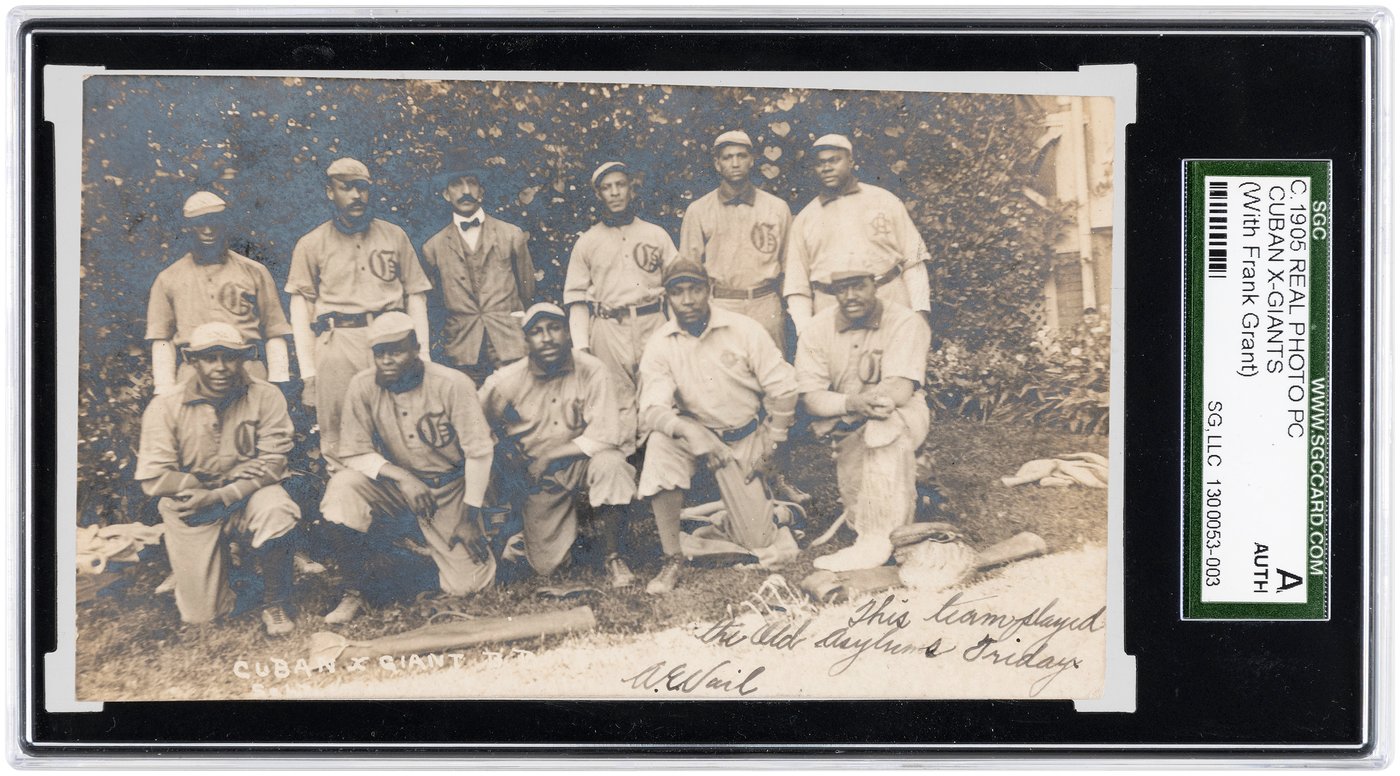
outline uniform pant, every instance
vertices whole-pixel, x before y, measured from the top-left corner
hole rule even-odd
[[[784,350],[784,318],[780,294],[774,293],[766,296],[750,299],[725,299],[712,297],[711,302],[715,307],[745,315],[760,323],[768,333],[780,350]]]
[[[278,540],[292,532],[301,511],[280,485],[269,485],[256,491],[243,502],[234,506],[223,518],[205,525],[189,525],[174,513],[176,502],[170,498],[161,498],[158,505],[165,529],[164,538],[175,579],[175,599],[182,621],[189,623],[209,622],[232,611],[237,597],[228,582],[230,561],[226,546],[230,539],[245,542],[262,555],[266,606],[282,604],[289,592],[292,570],[291,544]]]
[[[641,436],[638,419],[639,365],[644,347],[653,333],[666,320],[659,312],[640,316],[614,319],[595,316],[592,320],[589,337],[591,351],[610,369],[614,384],[619,392],[619,404],[621,408],[621,428],[624,445],[622,451],[625,457],[635,451]]]
[[[367,327],[352,328],[334,328],[320,334],[317,339],[316,356],[316,414],[321,440],[321,452],[324,460],[339,461],[338,445],[341,417],[345,395],[352,377],[359,372],[372,367],[372,354],[368,342]]]
[[[426,549],[437,569],[438,588],[451,595],[463,595],[481,590],[491,585],[496,573],[495,558],[490,556],[484,564],[475,561],[463,545],[449,546],[449,541],[458,523],[467,517],[467,507],[463,500],[466,480],[458,478],[442,487],[430,489],[437,508],[430,518],[415,516],[396,484],[388,480],[370,479],[353,469],[343,469],[335,474],[328,484],[320,506],[326,521],[342,525],[361,536],[340,550],[350,556],[340,558],[348,578],[346,586],[366,592],[361,586],[393,588],[393,580],[382,574],[370,576],[367,556],[373,553],[391,553],[398,542],[408,538]]]
[[[911,433],[896,415],[885,421],[871,421],[861,428],[838,439],[835,444],[838,487],[850,527],[859,534],[886,540],[894,528],[913,522],[916,498],[915,442]],[[871,423],[899,424],[899,434],[878,436],[882,442],[893,435],[893,441],[874,447],[866,440]]]
[[[649,435],[638,489],[641,496],[647,498],[666,490],[689,490],[694,473],[697,456],[688,449],[683,441],[661,432],[654,432]],[[764,452],[768,444],[766,431],[761,427],[749,435],[728,445],[742,471],[749,472],[753,465]]]
[[[575,499],[580,490],[586,488],[590,504],[595,507],[622,506],[631,503],[636,497],[636,472],[619,450],[609,449],[600,452],[590,458],[576,459],[567,466],[542,477],[525,499],[523,510],[525,545],[527,560],[537,574],[548,575],[565,562],[576,539],[578,531]]]

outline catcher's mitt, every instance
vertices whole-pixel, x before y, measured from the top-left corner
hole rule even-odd
[[[965,542],[961,533],[956,527],[945,523],[915,523],[898,527],[891,534],[891,542],[894,546],[894,555],[899,565],[899,578],[906,587],[934,591],[959,584],[976,570],[981,555]]]

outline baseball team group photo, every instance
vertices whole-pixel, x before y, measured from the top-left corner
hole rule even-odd
[[[80,276],[78,313],[76,687],[80,701],[315,698],[1094,697],[1103,691],[1108,590],[1112,317],[1115,131],[1113,100],[1104,97],[574,81],[431,80],[385,77],[94,75],[84,81]]]

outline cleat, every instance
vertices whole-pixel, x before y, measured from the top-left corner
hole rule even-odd
[[[772,480],[772,490],[778,498],[798,504],[805,510],[810,508],[812,499],[811,495],[802,490],[789,481],[785,475],[780,472]]]
[[[604,566],[610,577],[610,584],[613,589],[621,589],[633,586],[636,582],[636,577],[622,557],[616,553],[607,557]]]
[[[302,552],[296,552],[293,557],[293,561],[295,573],[306,575],[318,575],[326,572],[325,566],[311,559]]]
[[[270,636],[284,636],[294,631],[294,624],[288,616],[284,607],[279,605],[270,607],[264,609],[261,616],[266,632]]]
[[[334,610],[324,616],[324,621],[328,624],[345,624],[350,622],[356,617],[363,606],[363,600],[358,592],[347,592]]]
[[[682,555],[677,554],[668,557],[660,572],[647,584],[646,593],[653,595],[663,595],[671,592],[678,583],[685,567],[686,561]]]

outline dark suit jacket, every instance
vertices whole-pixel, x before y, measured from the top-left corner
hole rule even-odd
[[[432,301],[447,313],[442,332],[443,352],[449,362],[460,365],[477,364],[484,336],[488,337],[500,362],[522,358],[527,353],[519,319],[510,312],[523,310],[535,300],[535,273],[528,247],[528,235],[518,227],[485,214],[482,224],[482,233],[476,251],[468,253],[455,220],[426,241],[422,250],[425,266],[433,281]]]

